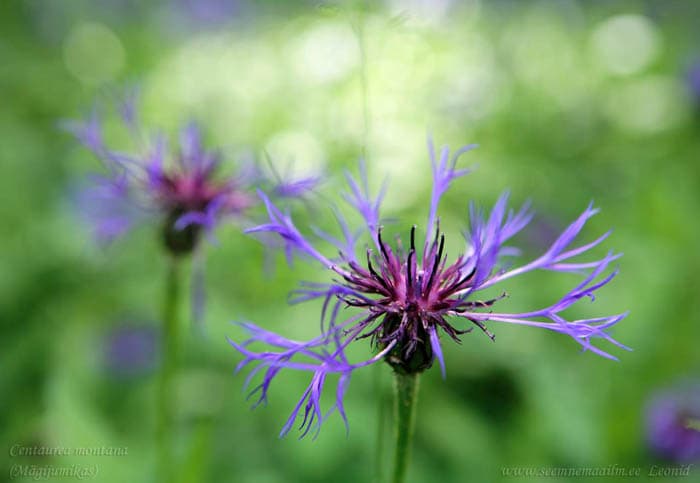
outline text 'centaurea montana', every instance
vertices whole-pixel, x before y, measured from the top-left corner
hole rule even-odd
[[[399,374],[417,374],[430,367],[436,358],[445,374],[441,335],[460,342],[460,336],[476,327],[494,339],[487,325],[499,322],[542,328],[568,335],[585,349],[610,359],[615,357],[592,344],[592,339],[602,338],[622,348],[628,349],[605,332],[628,314],[622,314],[569,321],[561,313],[582,298],[588,297],[615,277],[617,269],[606,275],[608,266],[621,255],[610,252],[601,259],[584,262],[570,261],[608,238],[609,231],[593,241],[577,247],[570,247],[588,220],[599,211],[590,205],[551,245],[542,256],[515,268],[505,269],[498,263],[501,258],[515,252],[504,244],[524,228],[533,217],[526,204],[517,212],[507,209],[508,193],[501,195],[488,217],[471,204],[469,230],[465,235],[469,247],[466,253],[449,262],[437,215],[440,199],[454,180],[466,174],[468,170],[455,168],[458,158],[475,146],[462,147],[450,158],[449,149],[445,146],[437,156],[429,140],[433,179],[425,240],[418,244],[415,225],[411,230],[408,243],[397,242],[393,247],[386,240],[380,224],[379,209],[384,190],[374,199],[369,195],[364,167],[359,180],[347,175],[349,190],[344,199],[362,216],[373,243],[360,260],[355,254],[358,237],[339,215],[343,236],[340,240],[316,229],[315,233],[338,248],[339,259],[327,258],[300,232],[288,213],[283,212],[262,192],[258,192],[268,208],[269,222],[247,232],[274,232],[284,240],[288,255],[297,252],[315,259],[336,276],[334,281],[324,284],[307,284],[295,292],[294,302],[323,299],[321,334],[312,340],[301,342],[288,339],[249,323],[242,324],[251,337],[242,343],[229,341],[244,357],[238,369],[257,362],[247,381],[264,369],[263,381],[252,392],[259,395],[258,403],[266,401],[269,385],[282,368],[311,372],[312,379],[282,430],[281,435],[287,434],[304,407],[301,428],[303,437],[314,427],[318,430],[328,416],[336,409],[348,426],[343,400],[352,371],[383,360]],[[492,309],[501,297],[479,301],[479,293],[505,280],[535,270],[584,273],[583,280],[552,305],[537,310],[513,313],[497,312]],[[370,337],[376,352],[373,358],[359,362],[349,362],[345,351],[351,342]],[[335,404],[324,415],[320,402],[326,379],[331,374],[339,375]],[[342,306],[357,308],[357,313],[344,320],[339,320],[339,311]],[[254,343],[262,343],[274,349],[256,352],[249,348]]]

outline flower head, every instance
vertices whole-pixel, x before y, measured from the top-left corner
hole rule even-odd
[[[700,385],[696,384],[685,387],[662,391],[655,395],[648,406],[646,415],[647,437],[650,448],[659,456],[665,459],[680,463],[684,463],[700,460]]]
[[[697,107],[700,107],[700,59],[695,59],[688,69],[686,75],[686,83],[690,94]]]
[[[178,145],[170,150],[163,134],[147,135],[139,123],[135,91],[129,93],[118,107],[121,119],[133,139],[136,148],[133,154],[112,149],[105,143],[101,120],[96,111],[85,121],[73,121],[65,123],[65,128],[102,161],[108,173],[92,177],[88,188],[80,196],[81,208],[94,226],[98,240],[109,241],[121,235],[139,222],[154,218],[162,225],[162,238],[166,248],[175,255],[190,253],[198,243],[202,231],[210,232],[223,218],[243,216],[258,200],[254,193],[255,187],[268,186],[279,196],[297,197],[317,185],[318,177],[289,181],[277,180],[276,185],[253,164],[242,166],[235,174],[224,174],[220,152],[204,148],[199,126],[191,122],[181,129]]]
[[[103,363],[107,371],[115,377],[126,377],[135,376],[150,372],[155,368],[158,350],[158,335],[156,331],[146,326],[128,325],[122,325],[112,329],[103,338]]]
[[[304,406],[302,427],[304,436],[312,427],[320,428],[321,423],[331,411],[338,410],[344,420],[343,398],[350,375],[355,369],[384,360],[398,372],[417,373],[429,368],[436,359],[445,375],[445,368],[441,339],[446,337],[459,343],[463,335],[477,328],[494,341],[495,337],[489,326],[500,322],[542,328],[570,336],[585,349],[610,359],[616,358],[592,343],[598,338],[626,349],[606,332],[627,314],[622,314],[570,321],[561,313],[582,298],[590,297],[616,275],[617,271],[608,272],[609,265],[620,256],[611,252],[599,260],[579,262],[571,260],[606,240],[609,232],[593,241],[577,247],[571,247],[587,220],[598,212],[591,205],[555,239],[544,254],[516,268],[505,269],[501,259],[518,253],[507,242],[527,225],[533,216],[527,205],[516,211],[507,209],[508,193],[502,195],[488,216],[471,204],[469,230],[465,235],[468,247],[466,253],[451,259],[447,253],[437,214],[440,199],[454,180],[467,174],[468,170],[456,168],[457,159],[475,146],[465,146],[451,156],[446,146],[437,156],[429,141],[433,178],[433,185],[424,240],[419,244],[416,225],[410,228],[406,242],[398,238],[394,245],[389,244],[380,223],[379,208],[384,189],[375,199],[370,196],[363,168],[360,181],[347,174],[350,191],[344,198],[362,217],[372,241],[362,257],[355,256],[358,237],[339,215],[343,236],[340,240],[316,229],[316,234],[337,247],[339,259],[326,258],[298,229],[289,215],[277,208],[264,193],[259,192],[268,209],[270,221],[247,232],[274,232],[285,241],[288,257],[297,252],[316,260],[335,275],[335,280],[325,284],[306,284],[294,293],[293,302],[322,298],[321,336],[306,342],[293,341],[250,324],[243,324],[252,337],[242,343],[229,341],[245,357],[238,368],[257,363],[250,377],[265,368],[262,383],[252,392],[260,394],[258,402],[264,402],[271,382],[283,368],[307,371],[313,373],[312,380],[281,433],[286,434]],[[535,270],[581,273],[584,279],[552,304],[541,309],[514,313],[498,312],[493,309],[502,296],[484,300],[481,293],[505,280]],[[320,393],[329,374],[339,374],[336,402],[326,415],[320,411]],[[371,339],[376,354],[369,360],[353,363],[348,360],[346,349],[353,341]],[[352,307],[357,311],[346,320],[338,320],[341,307]],[[249,348],[254,343],[263,343],[276,349],[257,353]]]

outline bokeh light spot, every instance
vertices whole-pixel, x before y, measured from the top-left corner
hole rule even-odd
[[[325,23],[316,26],[302,34],[301,39],[294,45],[292,57],[294,63],[293,67],[299,77],[304,80],[313,83],[322,83],[334,81],[342,78],[346,75],[359,63],[359,48],[358,41],[350,26],[338,23]]]
[[[652,76],[625,85],[611,92],[607,109],[608,116],[623,129],[645,133],[651,133],[672,128],[687,118],[688,114],[688,104],[683,86],[675,79],[662,76]]]
[[[125,62],[125,51],[119,38],[107,27],[98,23],[81,23],[72,29],[64,42],[64,59],[67,70],[83,84],[97,84],[114,79],[117,74],[123,69]]]
[[[265,145],[265,150],[270,156],[276,165],[286,166],[292,164],[293,168],[293,172],[299,175],[317,173],[321,167],[325,164],[325,152],[316,138],[307,132],[290,130],[279,132],[272,136]]]
[[[594,31],[591,38],[593,53],[597,61],[601,63],[609,72],[615,75],[629,75],[641,71],[651,63],[659,52],[661,40],[656,28],[651,21],[642,15],[630,14],[616,16],[608,19],[598,26]]]

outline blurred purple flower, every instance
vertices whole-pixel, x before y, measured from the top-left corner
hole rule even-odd
[[[314,187],[320,179],[315,177],[287,181],[279,179],[273,182],[254,165],[241,166],[237,174],[224,176],[220,172],[223,164],[219,152],[205,149],[199,127],[194,123],[189,123],[180,131],[179,145],[170,151],[165,137],[159,134],[148,136],[140,124],[137,106],[137,91],[131,90],[121,102],[118,109],[122,122],[132,137],[137,153],[129,153],[112,149],[105,142],[100,118],[96,109],[86,121],[66,121],[63,126],[104,163],[107,173],[91,177],[87,188],[81,192],[78,198],[81,210],[94,227],[97,238],[102,241],[110,241],[126,232],[134,226],[147,220],[154,221],[162,225],[163,241],[170,252],[177,255],[193,252],[202,231],[211,232],[223,218],[243,216],[258,200],[252,192],[257,187],[268,187],[280,197],[299,197]]]
[[[213,26],[222,24],[234,17],[238,13],[241,8],[241,0],[177,0],[173,5],[181,16],[189,21],[190,23],[205,26]]]
[[[243,0],[174,0],[160,6],[158,10],[158,19],[161,26],[169,35],[184,36],[190,36],[197,33],[217,31],[229,27],[235,23],[241,24],[255,15],[256,4]]]
[[[686,463],[700,460],[700,396],[700,385],[695,384],[664,391],[657,393],[648,405],[646,413],[646,422],[647,440],[652,451],[662,458],[679,463]]]
[[[158,346],[157,341],[157,332],[151,327],[125,325],[112,328],[103,338],[103,356],[105,369],[114,376],[121,377],[131,377],[147,373],[154,370],[157,359]]]
[[[700,59],[698,59],[691,64],[687,72],[686,80],[688,88],[696,104],[700,106]]]
[[[445,371],[441,338],[447,337],[459,343],[462,335],[476,327],[493,340],[496,336],[486,327],[500,322],[540,328],[570,336],[584,349],[610,359],[617,358],[593,344],[595,339],[603,339],[623,349],[629,349],[609,336],[607,330],[625,317],[627,313],[569,321],[562,313],[582,298],[594,299],[594,292],[611,281],[618,271],[608,271],[609,265],[621,255],[610,253],[597,260],[579,262],[571,260],[598,245],[608,237],[609,232],[592,241],[577,247],[571,246],[589,219],[599,211],[590,205],[549,245],[544,254],[521,266],[506,269],[501,260],[519,253],[505,244],[530,222],[532,215],[527,204],[517,211],[507,209],[508,193],[501,195],[489,216],[471,204],[469,230],[465,235],[469,250],[449,263],[437,215],[440,199],[454,180],[466,174],[468,170],[455,168],[458,158],[475,146],[462,147],[451,157],[447,146],[437,156],[429,140],[433,185],[424,240],[419,249],[416,225],[411,230],[407,245],[398,238],[395,245],[388,244],[381,228],[379,210],[385,189],[372,199],[363,165],[359,180],[347,174],[349,189],[344,198],[363,218],[373,246],[360,261],[356,256],[357,235],[338,214],[342,235],[340,239],[315,229],[317,235],[334,245],[340,255],[338,259],[326,258],[299,230],[288,213],[282,211],[260,190],[260,196],[267,206],[269,222],[246,231],[252,233],[273,232],[284,240],[288,258],[296,252],[316,260],[337,277],[330,283],[307,283],[294,293],[292,303],[322,298],[321,335],[307,342],[290,340],[248,323],[241,324],[251,337],[242,343],[228,340],[244,357],[237,369],[256,363],[246,382],[264,369],[262,381],[253,391],[259,397],[256,405],[266,401],[268,389],[275,376],[284,368],[311,372],[312,380],[280,433],[286,435],[301,412],[302,437],[315,427],[317,431],[331,412],[337,410],[348,426],[342,401],[353,370],[384,360],[399,373],[416,373],[428,369],[437,358],[444,377]],[[492,308],[505,294],[486,300],[479,299],[482,292],[510,278],[537,270],[576,273],[584,279],[548,307],[524,312],[494,312]],[[346,350],[352,342],[369,337],[376,352],[369,360],[353,363],[348,360]],[[338,375],[335,404],[324,415],[320,405],[321,394],[328,375]],[[357,312],[344,320],[339,320],[339,310],[344,307],[356,308]],[[258,353],[250,348],[255,342],[273,347]]]

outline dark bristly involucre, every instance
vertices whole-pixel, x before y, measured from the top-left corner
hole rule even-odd
[[[503,193],[488,216],[471,204],[469,229],[466,234],[467,252],[449,260],[437,213],[440,199],[454,180],[466,174],[468,170],[455,168],[458,158],[475,146],[462,147],[451,158],[447,146],[438,155],[429,141],[433,183],[424,240],[419,244],[415,225],[405,240],[390,244],[380,224],[379,210],[385,189],[374,199],[369,194],[364,165],[359,180],[347,174],[349,189],[344,198],[364,219],[366,231],[371,238],[371,247],[360,257],[355,253],[359,235],[338,215],[342,235],[339,239],[317,229],[315,234],[336,247],[339,258],[327,258],[299,230],[288,213],[282,211],[260,190],[259,195],[268,208],[269,222],[246,231],[251,233],[274,232],[284,241],[289,258],[296,252],[316,260],[334,275],[334,281],[325,284],[307,283],[294,293],[293,303],[322,298],[321,334],[312,340],[301,342],[288,339],[249,323],[241,324],[251,337],[242,343],[229,341],[244,357],[238,369],[256,363],[246,383],[263,370],[262,382],[252,391],[258,396],[257,403],[265,402],[270,384],[282,369],[306,370],[312,375],[310,383],[281,431],[281,436],[287,434],[301,413],[302,437],[314,428],[318,431],[323,421],[336,409],[347,425],[343,401],[352,371],[384,360],[400,373],[417,373],[429,368],[437,359],[444,377],[445,369],[442,347],[445,337],[460,343],[461,337],[475,328],[494,339],[490,326],[500,322],[540,328],[568,335],[581,345],[583,349],[611,359],[615,357],[592,343],[596,339],[604,339],[620,348],[628,349],[608,335],[607,330],[625,317],[627,313],[569,321],[562,313],[580,299],[588,297],[615,277],[617,270],[608,270],[612,262],[621,256],[612,252],[599,259],[591,261],[571,261],[606,240],[610,232],[581,246],[571,247],[586,222],[599,211],[590,205],[556,239],[542,255],[522,265],[506,270],[500,261],[517,253],[507,242],[528,224],[532,216],[527,204],[517,211],[507,209],[508,193]],[[483,300],[480,293],[506,280],[536,270],[577,273],[584,278],[552,305],[537,310],[509,313],[494,310],[500,297]],[[345,350],[351,343],[366,338],[372,342],[376,354],[368,360],[351,363]],[[321,393],[330,374],[338,375],[335,403],[324,413],[321,408]],[[343,306],[355,309],[349,317],[341,320],[338,313]],[[270,347],[258,353],[250,348],[256,342]]]

